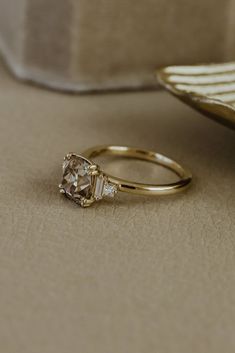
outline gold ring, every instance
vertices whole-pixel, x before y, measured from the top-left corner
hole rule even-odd
[[[114,197],[118,191],[134,194],[149,195],[161,195],[172,194],[183,190],[188,187],[192,179],[192,174],[176,162],[161,154],[143,149],[121,146],[102,145],[93,147],[85,151],[81,155],[74,153],[69,153],[64,157],[62,182],[59,186],[60,192],[83,207],[88,207],[96,201],[100,200],[104,197]],[[144,184],[118,178],[110,175],[101,170],[99,166],[93,162],[94,158],[101,155],[112,155],[137,159],[151,162],[162,166],[169,169],[177,175],[179,180],[173,183],[167,184]]]

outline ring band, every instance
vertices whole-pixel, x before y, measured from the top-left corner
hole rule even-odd
[[[83,207],[88,207],[94,202],[100,200],[104,197],[113,197],[118,191],[142,195],[163,195],[172,194],[183,190],[188,187],[192,179],[192,174],[176,162],[169,158],[161,154],[143,149],[121,146],[102,145],[93,147],[85,151],[80,155],[71,152],[64,157],[63,168],[63,175],[62,182],[59,186],[60,192]],[[138,183],[112,176],[102,171],[98,165],[93,162],[93,159],[101,155],[108,155],[126,157],[134,159],[142,160],[157,164],[169,169],[179,177],[178,181],[168,184],[146,184]]]

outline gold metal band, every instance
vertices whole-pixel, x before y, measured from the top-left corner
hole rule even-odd
[[[180,179],[174,183],[166,184],[146,184],[138,183],[126,180],[109,175],[104,173],[110,183],[116,184],[119,191],[135,194],[148,195],[161,195],[172,194],[183,190],[188,187],[192,179],[192,176],[190,172],[186,170],[180,165],[174,161],[167,157],[158,153],[142,149],[122,146],[101,145],[90,148],[83,152],[81,155],[88,159],[92,159],[98,156],[103,155],[110,155],[119,156],[138,159],[155,163],[169,169],[177,175]]]

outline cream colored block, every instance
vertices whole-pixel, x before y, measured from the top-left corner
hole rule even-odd
[[[0,0],[0,46],[4,56],[9,65],[18,77],[31,80],[58,89],[79,91],[122,88],[133,88],[155,86],[155,79],[153,73],[154,69],[164,65],[222,61],[232,59],[235,53],[234,10],[235,0],[177,0],[138,0],[134,2],[130,0],[102,0],[98,1],[76,0],[65,1],[61,0]]]

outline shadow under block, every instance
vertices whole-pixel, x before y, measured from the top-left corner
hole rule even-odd
[[[203,62],[214,62],[231,60],[235,55],[235,33],[234,29],[235,5],[235,0],[177,0],[138,0],[134,2],[130,0],[108,0],[92,1],[82,0],[0,0],[0,48],[11,70],[20,78],[30,80],[56,89],[78,91],[148,87],[156,86],[155,78],[153,73],[156,68],[173,64],[189,64]]]

